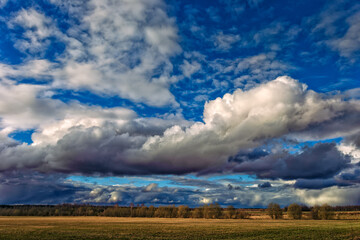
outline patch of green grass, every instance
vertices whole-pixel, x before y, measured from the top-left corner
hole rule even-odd
[[[319,240],[324,239],[360,239],[360,222],[348,220],[317,221],[311,220],[222,220],[200,219],[166,219],[122,218],[89,217],[0,217],[0,239],[12,240],[65,239],[82,239],[86,240],[101,239],[216,239],[315,239]]]

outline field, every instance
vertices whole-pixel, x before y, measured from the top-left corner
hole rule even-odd
[[[360,239],[360,221],[356,220],[279,220],[256,219],[240,220],[218,219],[171,219],[149,218],[119,218],[97,217],[0,217],[0,239],[13,240],[54,239],[169,239]]]

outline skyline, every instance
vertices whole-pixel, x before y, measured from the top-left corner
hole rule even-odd
[[[196,206],[213,203],[238,207],[265,207],[271,202],[276,202],[283,206],[295,202],[302,204],[360,205],[360,4],[353,1],[305,1],[297,2],[252,0],[212,1],[136,0],[103,1],[91,0],[52,0],[30,1],[0,0],[0,29],[3,37],[0,41],[0,204],[42,204],[75,203],[130,205],[130,203],[152,205],[170,204]]]

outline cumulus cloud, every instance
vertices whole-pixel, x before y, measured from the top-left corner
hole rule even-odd
[[[67,124],[68,128],[75,127],[78,121],[86,122],[89,118],[90,125],[94,123],[96,118],[101,119],[112,119],[116,121],[132,118],[136,115],[132,110],[121,108],[113,108],[110,110],[99,107],[90,107],[74,101],[67,104],[59,100],[51,99],[52,91],[45,85],[17,84],[13,81],[2,81],[0,84],[0,111],[1,119],[0,124],[1,128],[23,129],[37,128],[40,132],[42,128],[47,128],[47,132],[51,131],[53,141],[57,140],[55,132],[50,130],[54,125],[62,125],[63,129]]]
[[[132,111],[120,108],[104,109],[76,104],[67,105],[57,100],[49,101],[45,104],[55,104],[50,109],[55,109],[59,120],[55,121],[47,120],[45,112],[37,112],[39,99],[30,94],[29,100],[23,100],[24,109],[30,109],[29,114],[35,114],[23,117],[35,119],[39,116],[41,125],[32,136],[33,144],[29,145],[23,144],[5,148],[0,153],[1,159],[6,159],[0,165],[0,170],[30,168],[41,171],[55,171],[69,173],[100,174],[160,174],[207,173],[235,167],[235,171],[240,172],[254,173],[261,177],[290,179],[301,178],[329,177],[346,167],[349,162],[349,158],[339,152],[334,144],[318,144],[296,155],[283,152],[268,155],[264,154],[255,160],[248,159],[239,163],[229,161],[229,157],[235,155],[240,151],[260,146],[266,141],[298,132],[309,131],[314,127],[326,126],[341,119],[359,119],[359,103],[355,101],[344,101],[337,97],[326,97],[310,90],[306,90],[306,86],[295,80],[288,77],[280,77],[275,80],[247,91],[238,90],[205,104],[203,122],[190,123],[181,119],[145,119],[137,118]],[[11,119],[22,119],[23,111],[12,113],[12,109],[5,109],[2,122],[9,126],[23,123],[11,122]],[[36,105],[28,107],[27,102]],[[326,133],[331,136],[332,132]],[[342,131],[338,128],[336,132]]]
[[[227,161],[228,155],[234,155],[238,150],[258,146],[265,140],[279,137],[294,132],[302,131],[317,126],[328,125],[341,117],[350,118],[357,116],[359,107],[357,102],[345,102],[338,98],[326,98],[312,91],[307,91],[306,86],[288,77],[282,77],[245,92],[238,90],[231,94],[227,94],[223,97],[207,103],[204,110],[204,123],[197,123],[186,129],[175,126],[165,131],[164,135],[152,137],[144,144],[143,149],[149,153],[155,159],[171,159],[175,162],[182,162],[184,168],[188,164],[192,166],[198,165],[199,170],[207,167],[218,166]]]
[[[261,178],[270,178],[274,179],[279,178],[286,179],[311,178],[327,178],[335,175],[345,168],[349,167],[350,158],[339,151],[334,143],[318,143],[313,147],[304,149],[301,153],[295,154],[291,154],[283,150],[282,152],[269,155],[262,157],[253,161],[246,161],[239,164],[235,167],[235,171],[242,172],[246,172],[250,174],[255,174]],[[301,184],[300,182],[296,184]]]
[[[343,187],[339,188],[340,187],[335,187],[325,188],[321,190],[311,190],[299,189],[295,191],[296,195],[300,198],[301,202],[312,206],[318,204],[316,205],[320,205],[326,203],[334,206],[339,205],[358,205],[360,200],[359,195],[360,197],[360,189],[357,185],[352,187],[346,187],[348,188]]]

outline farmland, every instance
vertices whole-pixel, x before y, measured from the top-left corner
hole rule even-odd
[[[20,240],[25,239],[29,240],[42,239],[360,239],[360,220],[355,220],[272,220],[264,218],[260,219],[187,219],[143,218],[122,218],[100,217],[0,217],[0,239],[13,240]]]

